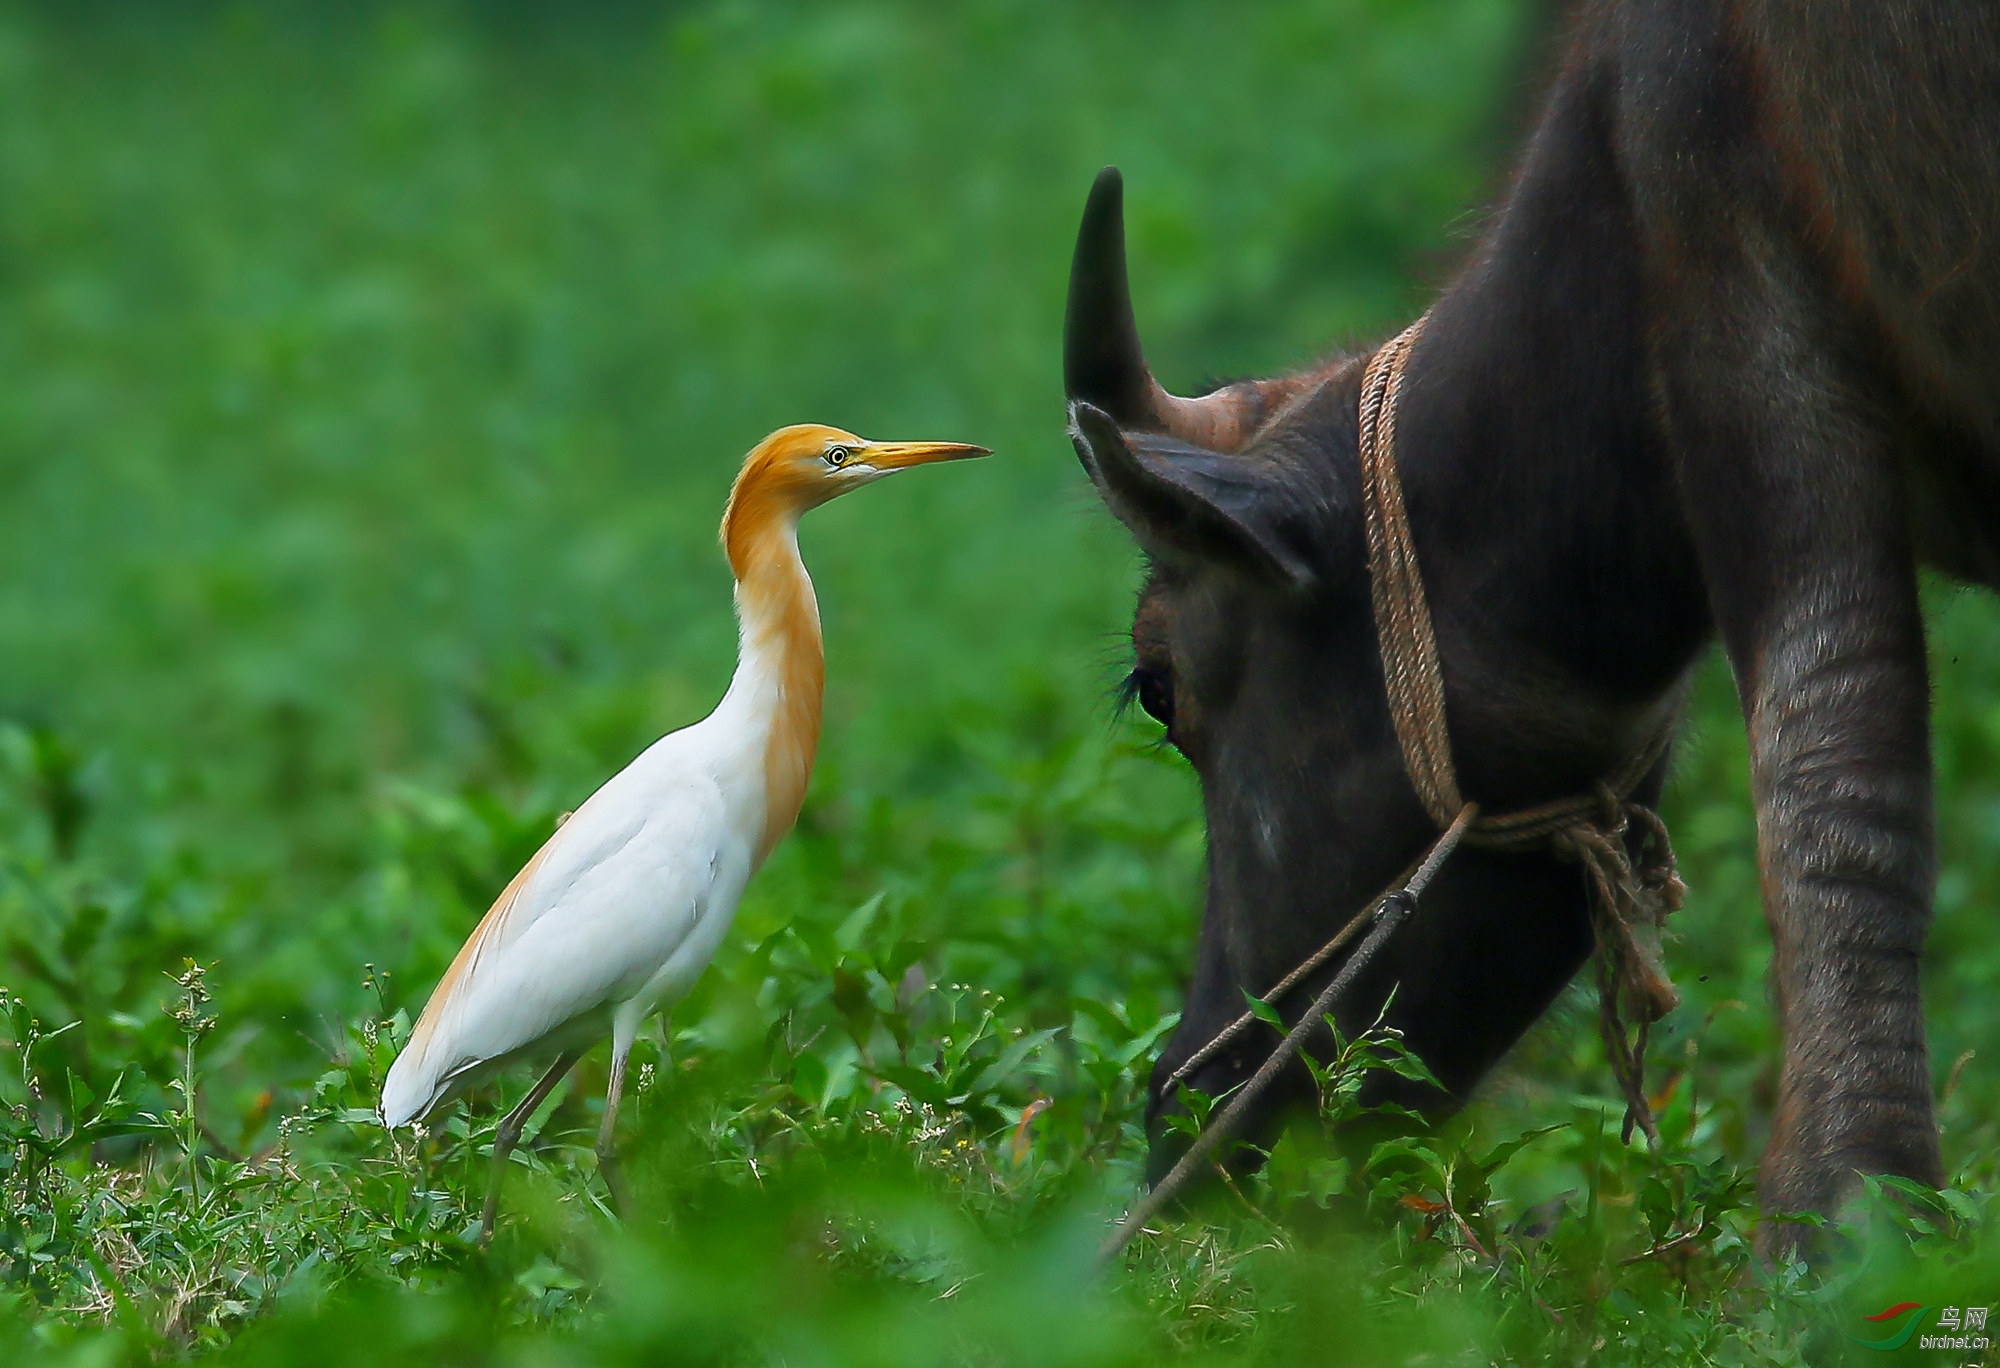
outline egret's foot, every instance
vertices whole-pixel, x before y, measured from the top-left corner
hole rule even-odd
[[[616,1143],[616,1130],[619,1105],[622,1096],[624,1073],[631,1043],[629,1035],[615,1034],[604,1112],[601,1119],[596,1148],[600,1171],[610,1195],[613,1209],[622,1222],[626,1217],[629,1209]]]
[[[482,1248],[489,1246],[493,1237],[496,1223],[499,1192],[497,1179],[491,1186],[483,1207],[477,1243]]]
[[[483,1205],[477,1242],[482,1249],[490,1244],[495,1231],[498,1204],[509,1155],[519,1138],[520,1126],[514,1115],[510,1114],[502,1122],[495,1135],[488,1191]]]
[[[502,1118],[495,1130],[489,1190],[482,1212],[478,1242],[482,1248],[490,1244],[495,1229],[498,1203],[508,1158],[533,1114],[573,1066],[580,1054],[572,1050],[558,1057],[517,1106]]]
[[[615,1149],[600,1148],[598,1152],[599,1170],[610,1196],[612,1209],[622,1222],[628,1217],[630,1208],[628,1195],[623,1178],[621,1162]]]

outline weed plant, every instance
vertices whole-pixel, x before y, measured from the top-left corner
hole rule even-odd
[[[1936,1350],[1858,1348],[1883,1306],[2000,1304],[1993,1218],[1999,1094],[2000,616],[1986,597],[1931,588],[1943,871],[1926,981],[1950,1188],[1872,1181],[1814,1271],[1756,1262],[1753,1167],[1768,1128],[1776,1055],[1740,727],[1726,671],[1703,674],[1667,806],[1692,893],[1667,950],[1685,1000],[1651,1051],[1663,1147],[1626,1144],[1582,988],[1555,1009],[1458,1120],[1430,1131],[1376,1116],[1377,1144],[1334,1144],[1370,1070],[1422,1068],[1379,1031],[1316,1060],[1323,1114],[1095,1274],[1093,1252],[1140,1185],[1142,1086],[1189,965],[1202,869],[1198,793],[1143,719],[1111,716],[1136,560],[1063,445],[1057,356],[1063,275],[1081,194],[1103,162],[1127,170],[1139,309],[1167,382],[1276,369],[1407,319],[1448,269],[1519,125],[1541,7],[1498,0],[1283,0],[1262,6],[699,2],[670,6],[0,4],[0,984],[0,1363],[503,1364],[1807,1363],[1960,1361]],[[495,1243],[474,1242],[494,1123],[528,1079],[497,1080],[421,1133],[384,1134],[373,1114],[383,1073],[451,951],[558,818],[655,735],[699,717],[725,684],[735,637],[713,527],[738,455],[770,426],[810,418],[878,435],[976,439],[999,455],[827,508],[803,534],[827,615],[829,726],[809,802],[700,987],[637,1047],[625,1130],[635,1210],[613,1221],[591,1155],[605,1065],[594,1057],[544,1107],[510,1166]]]

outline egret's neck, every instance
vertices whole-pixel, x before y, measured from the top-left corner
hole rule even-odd
[[[820,620],[812,586],[799,555],[796,538],[798,510],[783,503],[734,497],[721,534],[736,580],[735,601],[739,624],[739,664],[715,719],[744,740],[746,766],[762,776],[762,826],[755,845],[759,864],[793,824],[801,808],[815,756],[821,721],[824,667]]]

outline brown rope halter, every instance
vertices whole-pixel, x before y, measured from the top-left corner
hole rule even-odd
[[[1643,1084],[1643,1058],[1649,1027],[1680,1003],[1659,959],[1655,938],[1668,915],[1680,906],[1684,893],[1665,826],[1656,814],[1629,796],[1661,758],[1672,732],[1670,719],[1617,771],[1585,793],[1505,814],[1475,816],[1463,838],[1467,845],[1501,852],[1544,848],[1583,867],[1587,877],[1600,999],[1600,1027],[1610,1065],[1627,1103],[1626,1136],[1636,1124],[1655,1145],[1659,1138]],[[1440,828],[1448,828],[1468,806],[1458,786],[1447,723],[1441,664],[1395,460],[1395,420],[1406,366],[1427,321],[1427,314],[1375,353],[1364,373],[1359,409],[1359,450],[1373,608],[1392,719],[1408,773],[1425,810]],[[1637,831],[1636,859],[1627,835]]]

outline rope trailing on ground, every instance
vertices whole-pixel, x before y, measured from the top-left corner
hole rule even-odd
[[[1292,970],[1259,1000],[1274,1009],[1290,990],[1330,961],[1355,935],[1373,923],[1385,902],[1402,894],[1414,899],[1460,842],[1476,811],[1476,806],[1470,805],[1432,844],[1418,861],[1406,868],[1390,888],[1371,901],[1319,949]],[[1168,1091],[1222,1052],[1229,1044],[1258,1021],[1255,1011],[1245,1011],[1180,1065],[1168,1079],[1164,1090]]]
[[[1583,867],[1589,891],[1600,995],[1600,1028],[1613,1072],[1627,1103],[1625,1136],[1636,1124],[1655,1145],[1659,1137],[1643,1083],[1643,1055],[1649,1026],[1679,1004],[1678,996],[1661,965],[1656,942],[1665,918],[1680,907],[1684,894],[1665,826],[1654,812],[1631,799],[1632,792],[1658,762],[1671,736],[1671,710],[1648,743],[1592,791],[1520,811],[1479,817],[1465,837],[1468,846],[1513,852],[1542,847]],[[1359,405],[1359,449],[1373,610],[1393,722],[1408,774],[1427,813],[1442,828],[1464,807],[1452,757],[1439,652],[1395,461],[1395,422],[1407,363],[1427,323],[1427,314],[1376,352],[1365,369]],[[1637,859],[1628,837],[1636,831]]]
[[[1110,1261],[1171,1202],[1225,1140],[1235,1134],[1248,1109],[1290,1063],[1369,962],[1416,907],[1418,898],[1472,825],[1478,808],[1468,803],[1434,843],[1408,880],[1369,906],[1319,956],[1329,956],[1347,934],[1362,924],[1373,924],[1366,938],[1274,1051],[1202,1131],[1165,1178],[1128,1215],[1097,1253],[1099,1267]],[[1287,986],[1311,971],[1303,968],[1287,978]],[[1223,1036],[1231,1036],[1244,1025],[1241,1018]]]

